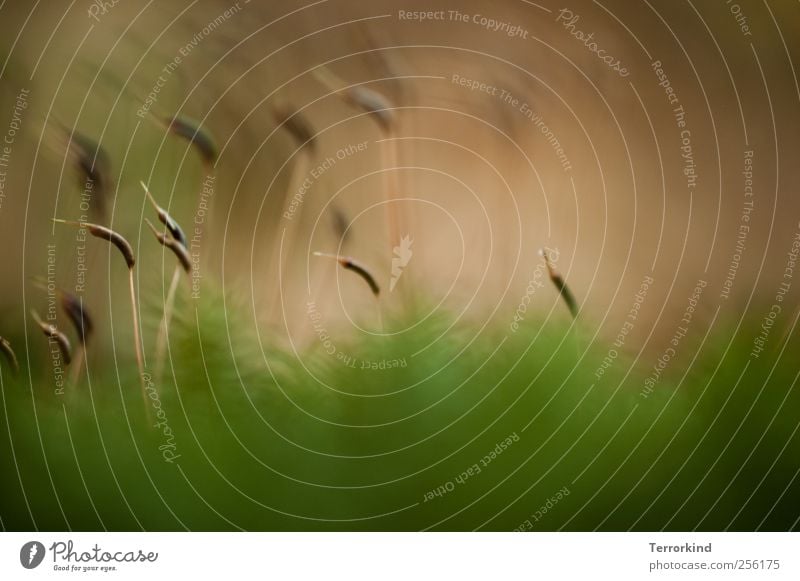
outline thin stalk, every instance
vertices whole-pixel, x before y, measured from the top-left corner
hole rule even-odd
[[[314,256],[329,258],[336,260],[343,269],[349,270],[360,276],[369,287],[375,299],[377,309],[379,327],[382,335],[384,332],[382,310],[380,300],[380,288],[375,278],[367,267],[361,263],[350,257],[335,254],[320,252],[313,252]]]
[[[384,170],[385,197],[387,201],[387,217],[389,233],[389,246],[390,256],[399,239],[399,212],[393,208],[398,186],[394,172],[389,172],[388,168],[395,168],[397,159],[396,146],[393,139],[396,132],[396,127],[395,107],[389,99],[380,93],[362,85],[347,86],[345,82],[330,70],[322,66],[314,69],[312,73],[319,81],[348,104],[359,109],[368,114],[369,118],[377,125],[384,138],[384,145],[382,149],[382,162]]]
[[[37,324],[48,339],[55,341],[59,349],[64,366],[69,366],[72,361],[72,349],[71,344],[67,336],[54,325],[43,321],[35,310],[30,311],[32,317]]]
[[[118,249],[125,261],[129,272],[129,277],[135,348],[140,380],[145,407],[145,413],[149,423],[151,419],[151,413],[146,400],[146,394],[144,366],[141,341],[133,271],[136,262],[133,250],[130,244],[123,236],[107,227],[85,222],[78,222],[59,219],[53,219],[54,222],[65,224],[80,228],[86,228],[92,236],[105,240],[112,244]]]
[[[289,180],[289,184],[280,215],[278,225],[275,229],[267,272],[271,273],[275,267],[281,268],[281,253],[280,237],[281,233],[280,222],[291,207],[291,201],[305,179],[305,174],[310,164],[310,152],[306,149],[299,151],[297,163],[293,166]],[[286,227],[286,240],[294,240],[298,234],[300,217],[302,213],[302,203],[297,209]],[[279,288],[281,277],[275,276],[276,281],[269,299],[270,320],[272,320],[279,302],[278,297],[280,292]],[[289,244],[286,248],[293,248],[295,244]]]

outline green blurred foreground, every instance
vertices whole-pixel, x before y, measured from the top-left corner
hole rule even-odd
[[[153,428],[148,428],[133,360],[124,353],[103,366],[89,356],[90,374],[77,389],[58,397],[43,376],[45,365],[33,365],[32,391],[25,373],[16,382],[3,370],[1,440],[3,485],[0,510],[4,529],[217,530],[473,530],[658,530],[787,530],[799,526],[800,460],[797,340],[778,341],[757,360],[748,358],[758,326],[732,333],[722,330],[684,338],[680,357],[668,367],[647,398],[642,395],[655,358],[646,355],[633,365],[621,355],[596,379],[609,345],[585,351],[590,338],[566,327],[568,319],[523,323],[516,333],[498,323],[482,333],[461,353],[476,331],[456,326],[431,348],[411,356],[445,332],[453,321],[431,317],[410,332],[380,341],[373,339],[337,346],[343,358],[328,355],[318,341],[299,358],[288,349],[270,345],[268,333],[262,333],[263,359],[256,336],[234,330],[248,327],[221,309],[217,307],[188,311],[185,303],[170,335],[175,381],[164,382],[150,400]],[[398,363],[382,366],[386,353]]]

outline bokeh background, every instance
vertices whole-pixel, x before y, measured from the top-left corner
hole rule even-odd
[[[795,328],[800,305],[794,264],[800,219],[797,197],[800,96],[796,70],[800,13],[796,2],[575,2],[568,7],[547,2],[218,2],[11,2],[0,4],[0,134],[10,138],[1,209],[0,336],[8,338],[21,364],[18,376],[2,366],[2,522],[4,529],[272,529],[787,530],[798,527],[800,451]],[[91,216],[129,239],[136,255],[135,277],[146,369],[154,374],[157,334],[176,260],[154,240],[144,220],[157,218],[138,183],[142,180],[195,241],[196,272],[180,281],[164,371],[154,383],[167,423],[153,427],[154,398],[141,402],[125,266],[113,246],[87,239],[85,284],[81,287],[76,229],[53,224],[50,218],[81,219],[82,174],[68,146],[74,131],[99,143],[108,157],[105,213]],[[96,323],[83,372],[61,392],[48,345],[28,311],[46,312],[49,300],[35,277],[48,277],[83,301]],[[321,81],[324,70],[340,85],[370,89],[393,119],[389,128]],[[194,143],[168,132],[160,119],[191,119],[219,150],[213,167],[204,163]],[[581,309],[574,320],[545,268],[539,250],[546,247]],[[349,255],[367,267],[382,289],[377,299],[358,275],[313,252]],[[393,250],[402,235],[413,241],[407,266],[391,291]],[[313,145],[301,143],[279,112],[291,109],[310,127]],[[620,61],[626,76],[603,63],[596,51]],[[421,21],[406,13],[441,11],[442,19]],[[292,219],[283,214],[308,179]],[[55,323],[79,344],[62,312]]]

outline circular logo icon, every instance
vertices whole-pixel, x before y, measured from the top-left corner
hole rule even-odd
[[[24,544],[20,551],[20,561],[23,567],[27,569],[33,569],[40,565],[45,556],[45,548],[43,544],[37,541],[32,541]]]

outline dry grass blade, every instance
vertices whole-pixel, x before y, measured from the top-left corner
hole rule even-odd
[[[82,302],[79,298],[64,290],[56,287],[54,291],[58,296],[60,305],[63,311],[69,319],[75,330],[82,345],[85,346],[93,332],[94,328],[93,322]],[[34,277],[33,282],[37,287],[46,292],[51,292],[46,283],[41,277]]]
[[[139,321],[134,279],[134,271],[135,261],[133,249],[124,237],[108,228],[94,224],[53,219],[54,222],[67,224],[81,228],[85,228],[95,237],[108,241],[119,249],[123,256],[128,267],[132,318],[136,356],[142,395],[145,407],[145,412],[149,422],[150,414],[148,403],[148,398],[146,392],[144,362],[139,325]]]
[[[175,239],[170,236],[158,231],[155,227],[149,220],[145,219],[145,221],[151,229],[158,240],[161,244],[172,251],[176,256],[185,272],[189,274],[191,271],[192,266],[191,259],[187,251],[185,246]]]
[[[573,318],[576,318],[578,314],[578,307],[577,302],[574,297],[568,286],[561,275],[556,271],[545,249],[541,249],[539,252],[543,258],[548,271],[549,276],[568,308]]]
[[[291,134],[301,147],[306,147],[309,151],[314,152],[316,148],[315,133],[313,129],[304,116],[293,107],[286,103],[273,105],[272,112],[274,120]]]
[[[185,248],[187,247],[187,239],[184,232],[175,220],[171,217],[167,211],[160,207],[144,182],[140,180],[140,183],[146,194],[156,211],[160,222],[165,225],[171,236]]]
[[[350,221],[346,214],[337,206],[332,207],[332,218],[334,231],[342,244],[346,243],[350,234]]]
[[[10,342],[6,339],[0,336],[0,349],[8,361],[11,366],[14,375],[18,375],[19,371],[19,365],[18,360],[12,348]]]
[[[394,123],[394,108],[392,104],[386,97],[375,91],[363,86],[345,87],[344,82],[334,74],[324,67],[319,67],[313,70],[314,76],[331,90],[340,95],[345,101],[371,115],[384,132],[388,133],[392,130]]]
[[[127,264],[129,269],[133,269],[135,262],[134,252],[131,246],[125,238],[111,229],[92,223],[78,222],[59,219],[53,219],[54,222],[66,224],[81,228],[86,228],[92,236],[108,241],[118,248],[122,254]]]
[[[46,336],[56,342],[58,346],[65,366],[67,366],[71,363],[72,357],[72,350],[71,345],[66,335],[61,332],[53,325],[42,321],[38,314],[32,310],[31,314],[34,320]]]
[[[105,218],[106,212],[106,200],[113,187],[110,165],[110,157],[102,146],[87,136],[60,124],[64,137],[68,142],[68,150],[72,155],[78,168],[81,179],[78,184],[81,189],[90,192],[92,202],[91,207],[95,215],[101,218]]]
[[[360,276],[369,286],[374,295],[378,297],[380,293],[380,288],[375,278],[364,265],[349,257],[345,257],[336,255],[319,252],[314,252],[315,257],[316,256],[326,257],[334,259],[344,268],[354,272]]]
[[[97,185],[104,186],[110,183],[106,178],[106,170],[110,164],[110,157],[102,146],[91,138],[74,130],[71,137],[71,146],[76,153],[79,165],[86,177],[93,180]],[[103,191],[108,191],[105,187]]]
[[[183,117],[177,116],[161,119],[168,131],[189,141],[198,151],[204,163],[209,167],[213,166],[218,157],[218,149],[210,133],[199,126],[193,121]]]

